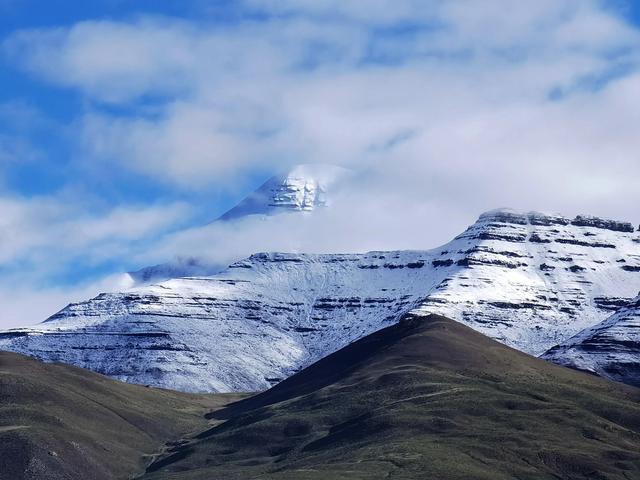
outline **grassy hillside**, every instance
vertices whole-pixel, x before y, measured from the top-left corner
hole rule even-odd
[[[635,479],[640,478],[640,390],[546,363],[504,346],[460,324],[436,315],[426,318],[411,318],[367,337],[318,362],[270,390],[230,406],[211,415],[225,422],[204,432],[150,464],[144,480],[170,479],[403,479]]]
[[[0,352],[0,480],[78,480],[124,479],[141,472],[151,459],[147,456],[160,449],[164,443],[196,430],[207,428],[208,423],[203,414],[239,397],[191,395],[125,384],[85,370],[65,365],[46,364],[14,353]]]

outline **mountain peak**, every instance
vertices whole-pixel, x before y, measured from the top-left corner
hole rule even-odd
[[[281,174],[273,176],[234,207],[219,217],[213,223],[239,220],[251,216],[271,216],[283,213],[300,212],[309,212],[327,206],[329,202],[327,195],[336,184],[348,175],[350,171],[344,168],[327,164],[300,164]],[[212,275],[223,270],[226,266],[210,260],[191,255],[163,263],[146,267],[127,273],[133,285],[137,286],[156,283],[173,278]]]
[[[334,165],[322,164],[302,164],[294,167],[284,174],[273,176],[234,207],[218,218],[224,221],[235,220],[250,215],[271,215],[285,212],[298,211],[310,211],[327,205],[327,191],[350,171]]]

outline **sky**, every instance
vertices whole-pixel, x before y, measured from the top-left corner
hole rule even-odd
[[[0,0],[0,302],[0,328],[39,322],[69,302],[124,286],[122,273],[181,256],[204,256],[223,263],[256,251],[279,250],[324,252],[435,248],[462,230],[484,211],[498,207],[605,216],[639,223],[640,180],[640,6],[634,1],[558,0],[515,2],[508,0],[243,0],[234,1]],[[332,208],[304,218],[283,217],[271,222],[248,222],[224,227],[208,224],[272,175],[302,163],[327,163],[352,169],[353,181],[336,194]]]

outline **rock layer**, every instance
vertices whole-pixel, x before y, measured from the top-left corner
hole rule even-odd
[[[445,246],[430,251],[372,252],[365,254],[321,255],[263,253],[231,265],[225,272],[211,277],[183,278],[112,294],[104,294],[85,302],[70,305],[39,326],[1,333],[0,348],[22,352],[44,360],[72,363],[126,381],[190,391],[253,391],[267,388],[291,374],[363,336],[397,321],[403,314],[425,315],[433,312],[446,315],[515,348],[537,355],[604,320],[617,306],[631,300],[640,291],[640,272],[627,268],[640,265],[639,233],[630,231],[625,223],[600,220],[572,220],[561,216],[500,210],[483,214],[476,223]]]
[[[640,387],[640,295],[603,322],[582,332],[563,343],[550,349],[542,357],[550,361],[573,368],[590,372],[612,379]]]

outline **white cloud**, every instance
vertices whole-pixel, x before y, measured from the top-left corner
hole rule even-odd
[[[78,254],[101,258],[120,248],[141,263],[163,261],[173,256],[205,253],[223,262],[257,250],[361,251],[373,248],[429,248],[455,234],[483,210],[503,206],[634,219],[637,215],[640,142],[635,131],[640,119],[639,31],[598,0],[485,1],[352,0],[348,1],[248,0],[245,5],[264,14],[264,19],[225,24],[147,17],[129,21],[85,21],[70,27],[18,32],[2,44],[9,57],[36,76],[82,93],[88,102],[73,124],[79,148],[78,161],[128,169],[164,182],[178,191],[228,187],[238,174],[299,163],[320,162],[347,165],[363,173],[366,179],[352,186],[337,208],[298,220],[287,216],[268,223],[212,226],[163,237],[152,250],[131,246],[139,239],[166,233],[181,215],[179,208],[165,218],[162,207],[116,211],[101,217],[67,221],[78,213],[57,203],[19,207],[5,200],[4,232],[15,232],[13,241],[0,242],[0,258],[24,255],[35,258],[52,245],[68,242]],[[39,225],[52,225],[51,241],[39,238]]]
[[[87,271],[87,278],[97,277],[91,271],[106,263],[114,263],[116,270],[125,266],[149,244],[184,223],[191,213],[186,205],[178,203],[160,205],[115,207],[104,211],[97,211],[90,200],[62,193],[54,196],[26,198],[4,196],[0,197],[0,300],[3,307],[0,316],[0,329],[41,321],[71,301],[78,301],[104,291],[125,287],[126,276],[121,274],[98,275],[98,279],[85,284],[72,280]],[[73,276],[68,280],[55,283],[50,280],[69,274]]]
[[[233,128],[229,119],[216,109],[207,109],[201,105],[176,102],[166,109],[161,118],[151,119],[121,119],[95,113],[87,116],[81,121],[81,133],[86,155],[94,161],[112,162],[119,161],[127,168],[161,180],[168,180],[189,188],[210,185],[213,180],[223,180],[250,162],[250,154],[255,152],[259,139],[252,137],[245,143],[240,142],[242,134]]]
[[[355,189],[353,183],[344,184],[344,189],[332,192],[331,207],[304,214],[285,214],[267,218],[251,217],[236,222],[215,222],[205,226],[188,229],[166,236],[152,248],[140,253],[135,259],[140,265],[153,264],[177,257],[195,255],[215,265],[226,265],[257,252],[268,251],[305,252],[309,253],[362,252],[373,250],[398,249],[424,249],[434,247],[449,240],[460,232],[460,225],[466,225],[474,221],[473,215],[455,205],[442,204],[438,199],[412,198],[381,189],[373,182],[360,180],[361,184]]]
[[[596,0],[547,0],[514,4],[505,0],[479,2],[357,1],[291,2],[250,1],[246,4],[273,16],[264,21],[247,21],[221,26],[149,17],[130,22],[86,21],[67,28],[19,32],[8,39],[3,47],[26,68],[56,83],[80,89],[91,99],[128,105],[135,99],[154,94],[162,99],[123,117],[93,106],[78,122],[85,161],[112,162],[184,188],[227,184],[230,178],[253,168],[311,161],[366,165],[376,161],[382,147],[407,136],[421,142],[423,150],[395,162],[401,171],[457,161],[439,144],[460,142],[458,127],[446,132],[439,125],[467,125],[479,121],[499,133],[510,126],[499,122],[519,110],[531,112],[527,118],[540,121],[542,113],[552,110],[547,99],[553,91],[571,92],[638,62],[639,33]],[[496,174],[513,175],[510,166],[516,160],[507,141],[502,151],[474,149],[477,157],[511,158],[509,164],[492,163]],[[565,121],[583,121],[576,108],[576,119],[566,110]],[[592,90],[584,99],[588,103],[602,96]],[[519,117],[521,128],[538,130]],[[427,158],[426,152],[437,149],[438,158]]]
[[[4,49],[15,62],[22,63],[25,68],[61,85],[81,88],[91,94],[110,101],[125,101],[137,96],[152,93],[173,93],[189,83],[189,71],[196,61],[191,43],[192,33],[187,25],[176,21],[166,22],[158,20],[151,22],[142,21],[134,26],[106,21],[93,21],[81,22],[69,28],[42,29],[18,32],[5,41]]]
[[[185,205],[177,204],[136,207],[117,207],[105,212],[91,213],[89,209],[91,205],[85,205],[77,198],[71,203],[64,196],[21,198],[0,196],[0,262],[2,266],[24,265],[32,268],[37,267],[40,274],[50,273],[71,260],[81,259],[87,263],[93,263],[116,257],[119,249],[129,249],[131,243],[155,236],[169,230],[183,219],[188,211]]]
[[[22,283],[17,284],[11,279],[3,278],[0,282],[0,303],[2,307],[2,312],[0,318],[0,328],[4,329],[20,327],[41,322],[70,303],[84,300],[104,291],[116,291],[129,286],[126,275],[114,275],[80,287],[51,287],[53,286],[35,288],[31,285]]]

